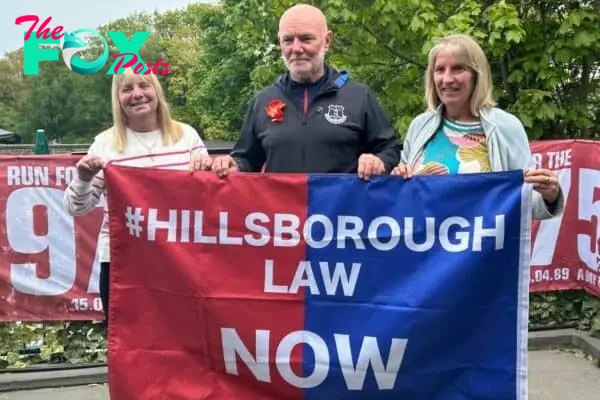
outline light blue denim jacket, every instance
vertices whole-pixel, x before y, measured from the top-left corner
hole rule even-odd
[[[524,170],[533,167],[529,142],[524,127],[517,117],[501,109],[495,107],[481,110],[480,117],[486,139],[491,167],[493,171]],[[410,124],[401,155],[401,162],[412,167],[424,146],[436,132],[442,122],[442,106],[438,106],[436,112],[428,111],[423,113],[416,117]],[[559,197],[552,214],[549,210],[540,193],[534,190],[532,198],[532,217],[539,220],[552,218],[561,214],[564,208],[564,195],[560,188]]]

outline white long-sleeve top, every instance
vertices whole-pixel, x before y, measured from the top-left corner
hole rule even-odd
[[[115,164],[142,167],[177,169],[187,169],[191,154],[208,154],[203,142],[196,130],[192,127],[182,123],[183,134],[179,141],[166,146],[162,142],[161,134],[159,130],[148,132],[136,132],[126,128],[126,145],[123,152],[118,152],[114,149],[112,136],[109,129],[96,136],[87,154],[99,156],[106,162],[111,161]],[[102,170],[90,182],[82,181],[76,176],[70,183],[65,191],[64,202],[69,214],[73,216],[83,215],[93,210],[100,205],[100,201],[105,198],[105,182]],[[104,215],[98,239],[98,254],[99,262],[110,262],[108,212],[106,201],[104,201]]]

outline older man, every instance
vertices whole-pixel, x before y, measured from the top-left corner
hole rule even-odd
[[[325,15],[316,7],[302,4],[291,7],[281,16],[278,37],[284,62],[288,70],[272,85],[262,90],[251,100],[239,140],[230,155],[216,158],[212,163],[212,169],[220,176],[225,176],[232,171],[256,172],[263,170],[267,172],[344,173],[356,173],[365,180],[373,175],[389,173],[399,161],[394,129],[378,104],[372,91],[365,85],[351,81],[347,72],[339,72],[325,63],[324,58],[332,40],[332,33],[328,29]]]

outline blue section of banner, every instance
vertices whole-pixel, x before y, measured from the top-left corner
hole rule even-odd
[[[308,217],[313,220],[312,231],[316,247],[307,242],[307,259],[310,263],[318,291],[306,288],[305,330],[315,333],[311,343],[303,346],[303,366],[305,381],[305,399],[507,400],[522,398],[518,394],[524,378],[517,373],[521,370],[522,335],[526,335],[526,325],[519,323],[519,298],[526,266],[522,265],[529,225],[522,221],[523,174],[517,171],[499,173],[417,177],[407,181],[400,178],[380,177],[364,182],[353,176],[310,176]],[[340,285],[332,295],[327,295],[323,275],[334,270],[336,263],[342,263],[347,276],[351,276],[351,263],[360,263],[360,268],[353,293],[344,294]],[[366,249],[358,249],[352,240],[341,241],[339,221],[350,231],[362,222],[364,226],[360,235]],[[397,241],[388,251],[370,243],[375,238],[384,244]],[[381,357],[378,380],[368,356],[374,359]],[[337,238],[324,247],[316,248],[326,236]],[[379,229],[369,232],[369,225],[379,217]],[[333,229],[327,232],[325,219],[316,215],[322,215],[331,220]],[[396,338],[393,360],[389,362],[391,343]],[[397,366],[384,374],[384,368],[394,361]],[[362,367],[356,367],[362,345]],[[319,262],[329,262],[329,272]],[[432,229],[427,229],[426,221],[429,217]],[[499,237],[490,237],[494,228]],[[313,348],[321,348],[316,357]],[[409,234],[411,221],[414,235]],[[479,219],[480,229],[474,229]],[[328,352],[323,352],[325,342]]]

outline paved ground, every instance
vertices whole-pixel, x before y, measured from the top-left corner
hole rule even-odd
[[[571,353],[550,350],[530,351],[529,356],[530,369],[529,382],[529,400],[598,400],[600,396],[600,369],[592,363]],[[0,400],[109,400],[107,389],[105,385],[93,385],[91,386],[55,389],[28,391],[12,393],[0,393]]]
[[[0,400],[109,400],[108,390],[105,385],[91,385],[89,386],[85,386],[54,389],[48,389],[18,392],[0,393]]]
[[[542,351],[529,351],[529,400],[600,400],[600,369],[590,361],[568,352],[546,350]]]

